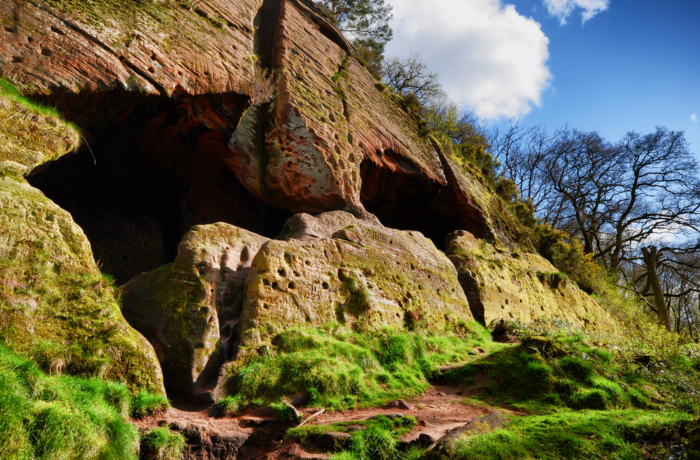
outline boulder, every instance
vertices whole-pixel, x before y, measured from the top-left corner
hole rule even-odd
[[[460,283],[466,293],[472,313],[479,322],[486,325],[501,318],[521,320],[527,324],[541,317],[566,319],[575,324],[603,329],[615,326],[613,319],[597,302],[558,272],[550,262],[537,254],[514,252],[495,246],[464,231],[456,231],[448,236],[446,253],[457,269]]]
[[[316,442],[316,446],[324,451],[340,450],[348,446],[352,436],[348,433],[340,432],[328,432],[323,434],[322,434]]]
[[[432,242],[417,232],[406,232],[385,228],[351,216],[336,213],[332,216],[304,217],[319,234],[333,233],[331,238],[317,238],[306,235],[304,239],[272,240],[264,244],[255,258],[248,278],[241,322],[242,342],[247,345],[257,345],[268,342],[271,336],[290,326],[318,325],[336,322],[364,330],[389,325],[401,328],[441,330],[446,327],[460,327],[472,319],[465,296],[459,285],[454,267]]]
[[[174,262],[151,272],[140,275],[122,286],[123,312],[129,323],[145,335],[155,348],[164,372],[166,387],[183,396],[196,396],[216,388],[220,367],[234,360],[238,351],[238,323],[243,305],[244,287],[254,256],[268,239],[228,224],[218,223],[193,227],[185,236],[178,247],[178,254]]]
[[[507,417],[500,413],[495,412],[474,420],[463,426],[451,430],[434,444],[429,449],[425,456],[426,459],[438,459],[440,455],[450,458],[454,458],[460,439],[471,436],[477,436],[505,427],[508,423]]]
[[[110,280],[102,275],[93,257],[90,243],[71,215],[46,197],[41,191],[28,184],[23,175],[51,157],[61,156],[73,149],[78,141],[78,133],[58,118],[36,112],[13,98],[0,95],[0,227],[0,277],[3,281],[0,291],[0,341],[14,352],[31,358],[46,372],[98,376],[110,380],[121,380],[133,390],[146,389],[159,393],[164,393],[162,375],[153,349],[149,343],[124,320]]]
[[[403,400],[394,400],[386,403],[385,407],[390,408],[396,408],[404,410],[413,410],[413,406]]]

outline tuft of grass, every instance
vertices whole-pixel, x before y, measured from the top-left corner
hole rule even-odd
[[[125,385],[101,380],[66,376],[51,376],[44,373],[33,363],[12,353],[4,347],[0,347],[0,446],[0,457],[14,460],[47,459],[138,459],[139,433],[135,426],[130,423],[128,418],[130,409],[133,405],[131,394]]]
[[[167,398],[161,395],[152,393],[145,390],[141,390],[131,399],[130,406],[130,415],[135,418],[142,418],[150,414],[164,411],[171,407],[170,403]]]
[[[327,432],[348,432],[346,427],[351,425],[363,427],[363,430],[352,432],[348,450],[334,454],[329,458],[337,460],[347,459],[366,460],[388,460],[412,458],[419,458],[421,453],[414,449],[411,457],[404,457],[397,451],[398,441],[401,435],[411,432],[417,423],[416,419],[410,416],[398,417],[392,420],[383,416],[379,416],[367,420],[340,422],[327,425],[314,425],[292,428],[287,432],[287,436],[295,438],[303,445],[310,446],[322,435]]]
[[[295,421],[295,417],[294,410],[291,406],[281,401],[280,401],[269,404],[269,407],[274,410],[277,414],[279,422],[283,424],[287,424]]]
[[[472,331],[462,336],[453,333],[433,334],[400,331],[388,328],[374,333],[360,333],[339,325],[316,328],[293,328],[278,334],[272,341],[273,347],[247,352],[242,360],[231,366],[226,386],[231,399],[222,399],[219,403],[220,412],[230,412],[242,407],[279,401],[284,396],[304,392],[310,396],[312,406],[321,406],[331,409],[376,406],[393,399],[410,397],[423,393],[429,386],[429,381],[439,365],[465,362],[472,357],[474,346],[500,346],[489,342],[490,338],[486,329],[475,323],[469,326]]]
[[[181,433],[172,433],[167,427],[160,427],[151,430],[141,438],[141,446],[142,458],[146,460],[180,460],[187,441]]]
[[[215,403],[215,408],[219,416],[232,416],[239,410],[241,405],[239,398],[231,396],[226,396]]]

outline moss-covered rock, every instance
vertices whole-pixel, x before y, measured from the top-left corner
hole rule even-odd
[[[456,327],[472,319],[465,296],[458,283],[456,271],[448,259],[431,242],[418,232],[405,232],[386,228],[357,219],[344,212],[352,224],[332,232],[332,238],[290,239],[286,241],[270,241],[264,245],[254,260],[246,286],[246,296],[241,323],[242,342],[247,345],[259,345],[267,342],[272,335],[292,325],[342,323],[363,331],[389,325],[411,329]]]
[[[132,389],[143,388],[162,393],[163,383],[159,366],[151,345],[126,323],[121,313],[109,279],[102,276],[94,260],[88,240],[69,214],[27,183],[23,175],[45,160],[62,155],[74,147],[78,140],[78,133],[50,112],[31,105],[5,88],[0,97],[0,226],[0,280],[0,340],[15,352],[31,358],[47,371],[100,376],[107,379],[125,381]]]
[[[178,247],[178,254],[174,262],[134,278],[122,287],[124,308],[124,314],[131,325],[144,334],[153,345],[163,368],[167,388],[183,396],[196,396],[216,388],[220,367],[236,358],[238,347],[237,323],[241,315],[245,282],[253,259],[267,238],[224,223],[193,227],[183,238]]]
[[[446,253],[457,269],[460,282],[469,300],[471,311],[476,319],[486,325],[501,318],[521,320],[528,323],[541,317],[567,319],[576,324],[603,329],[616,327],[613,318],[592,298],[567,279],[566,275],[560,273],[545,259],[537,254],[513,252],[492,245],[464,231],[458,231],[448,236]]]

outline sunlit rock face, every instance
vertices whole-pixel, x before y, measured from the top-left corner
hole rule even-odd
[[[123,312],[127,320],[153,344],[162,367],[169,394],[189,398],[197,398],[217,388],[220,368],[237,357],[239,342],[239,322],[244,299],[244,288],[253,259],[267,238],[224,223],[192,227],[178,246],[178,254],[174,262],[138,276],[122,286]]]
[[[577,325],[596,328],[603,330],[613,326],[612,317],[594,300],[563,275],[548,261],[537,254],[510,251],[504,248],[499,249],[465,231],[458,231],[448,236],[446,253],[457,269],[461,285],[468,298],[472,313],[479,322],[488,325],[493,321],[503,318],[519,319],[527,324],[539,318],[559,318],[568,320]]]
[[[387,325],[405,329],[441,330],[464,327],[465,323],[473,319],[465,296],[459,285],[455,268],[444,254],[437,250],[432,242],[417,232],[390,229],[354,217],[344,212],[322,214],[316,218],[306,217],[304,225],[289,225],[291,229],[297,227],[286,241],[272,240],[264,244],[255,258],[248,278],[241,322],[242,341],[247,345],[267,343],[273,335],[290,326],[319,325],[334,323],[344,324],[359,330],[377,329]]]

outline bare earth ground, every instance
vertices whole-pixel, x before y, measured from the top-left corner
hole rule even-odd
[[[164,413],[133,421],[141,429],[150,429],[164,422],[181,426],[196,425],[209,432],[227,435],[242,435],[248,438],[236,458],[250,460],[303,458],[310,459],[314,458],[321,459],[328,458],[327,454],[312,453],[306,450],[293,440],[283,438],[287,428],[271,420],[270,413],[247,411],[232,417],[215,418],[212,409],[203,409],[178,405]],[[451,429],[462,426],[479,417],[495,410],[486,406],[475,406],[464,403],[465,397],[458,387],[447,386],[432,386],[423,396],[407,401],[412,409],[380,408],[354,409],[321,414],[307,424],[325,425],[336,422],[364,420],[377,415],[397,414],[413,416],[418,420],[418,424],[411,433],[404,435],[401,439],[406,442],[417,439],[420,434],[425,433],[437,438],[444,436]],[[304,420],[318,410],[313,408],[299,410]],[[295,444],[299,447],[295,455],[289,454]]]

